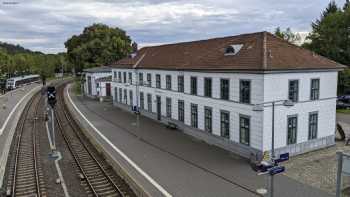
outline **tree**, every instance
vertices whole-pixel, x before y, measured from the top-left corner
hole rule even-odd
[[[345,11],[350,8],[350,0],[346,0],[345,5],[344,3],[343,10]]]
[[[339,9],[334,0],[332,0],[328,5],[326,9],[322,12],[321,19],[321,20],[328,16],[330,14],[331,14],[335,13],[339,11]]]
[[[92,26],[86,27],[80,35],[75,35],[65,42],[65,46],[67,49],[67,59],[70,65],[74,65],[74,66],[77,71],[81,71],[82,69],[96,66],[107,65],[112,63],[128,55],[132,50],[130,37],[121,29],[117,27],[113,28],[103,24],[93,24]]]
[[[278,37],[279,37],[289,42],[289,43],[296,44],[299,40],[300,42],[301,38],[299,34],[297,33],[293,33],[291,29],[288,27],[285,31],[281,31],[280,27],[277,27],[274,34]]]
[[[65,62],[65,53],[57,54],[44,54],[40,52],[34,52],[24,48],[22,46],[5,43],[0,42],[0,77],[5,76],[9,77],[21,75],[32,74],[32,73],[41,74],[47,76],[53,76],[55,67],[61,67],[62,63],[60,62]]]
[[[316,22],[312,23],[312,32],[306,37],[310,42],[304,44],[303,47],[307,48],[321,55],[345,65],[350,65],[350,9],[339,9],[333,0],[328,4],[327,8],[323,11],[319,19],[316,20]],[[350,72],[348,70],[339,73],[339,82],[338,93],[341,94],[350,90],[350,83],[348,82],[350,79]],[[349,0],[345,3],[348,4]],[[344,5],[345,8],[348,5]]]
[[[8,66],[8,65],[10,61],[10,57],[6,52],[6,51],[0,48],[0,79],[2,75],[6,73]]]

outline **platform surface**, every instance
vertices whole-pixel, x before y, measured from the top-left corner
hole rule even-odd
[[[69,91],[73,102],[79,110],[97,130],[125,154],[169,193],[173,196],[186,197],[202,197],[251,196],[259,196],[254,192],[259,188],[266,188],[267,180],[267,176],[257,176],[256,172],[252,171],[247,161],[214,146],[209,145],[184,134],[180,131],[168,129],[164,126],[155,121],[141,116],[139,130],[135,125],[136,120],[135,115],[115,107],[110,103],[103,103],[81,96],[76,96],[73,92]],[[275,196],[294,197],[333,196],[322,191],[300,183],[283,175],[277,175],[275,178]],[[123,164],[128,165],[112,147],[99,135],[92,133],[96,140],[118,160]],[[152,185],[132,170],[132,168],[127,168],[138,180],[139,184],[144,184],[144,187],[152,194],[157,195]],[[93,132],[92,128],[89,132]]]
[[[40,84],[35,83],[33,84],[27,85],[9,92],[5,94],[0,96],[0,189],[2,185],[3,176],[7,160],[7,156],[11,142],[15,127],[23,109],[34,93],[40,89]]]

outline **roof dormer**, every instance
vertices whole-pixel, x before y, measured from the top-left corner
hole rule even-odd
[[[240,51],[243,46],[243,44],[233,44],[235,45],[230,45],[225,48],[225,55],[224,53],[225,57],[227,55],[235,55]]]

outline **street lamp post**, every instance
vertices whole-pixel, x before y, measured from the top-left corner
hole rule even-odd
[[[139,76],[138,69],[135,69],[136,81],[135,80],[136,90],[136,113],[135,111],[136,115],[136,121],[137,131],[139,134],[139,125],[140,127],[139,123],[140,119],[139,114],[140,116],[139,105],[139,86],[140,80]]]
[[[136,120],[137,132],[139,133],[140,116],[139,107],[139,86],[140,81],[138,71],[138,66],[141,61],[142,61],[146,54],[145,52],[133,66],[135,73],[136,77],[135,75],[136,94],[136,102],[137,106],[136,115]],[[133,84],[131,83],[130,83],[131,85]]]
[[[271,154],[270,161],[274,166],[275,164],[275,150],[274,146],[275,130],[275,123],[274,125],[275,119],[275,107],[277,103],[282,103],[283,107],[284,106],[290,107],[295,105],[294,104],[292,101],[288,100],[275,100],[277,101],[264,102],[259,104],[255,104],[253,108],[253,111],[264,111],[265,104],[271,104],[272,108],[272,130],[271,135],[272,133],[271,142]],[[274,175],[272,174],[270,175],[269,184],[269,196],[272,197],[274,196]]]

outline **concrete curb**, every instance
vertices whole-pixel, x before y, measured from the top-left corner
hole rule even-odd
[[[82,129],[82,130],[85,135],[89,140],[106,159],[108,162],[118,174],[120,176],[124,179],[137,196],[144,197],[150,197],[154,196],[149,193],[139,182],[139,181],[134,178],[128,171],[125,166],[122,165],[120,161],[117,161],[106,148],[102,146],[99,142],[91,133],[91,129],[80,116],[72,106],[68,99],[67,95],[65,95],[64,100],[69,110],[75,117],[75,119]],[[66,90],[69,86],[68,84],[65,88],[64,94],[65,93],[66,94]],[[163,196],[160,194],[156,196]]]

